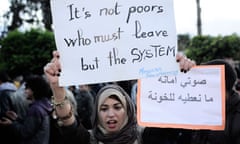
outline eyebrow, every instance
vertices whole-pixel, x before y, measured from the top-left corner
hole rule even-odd
[[[123,106],[122,105],[120,102],[118,102],[113,104],[114,106],[119,105]],[[103,104],[99,107],[105,106],[105,107],[110,105],[104,104]]]

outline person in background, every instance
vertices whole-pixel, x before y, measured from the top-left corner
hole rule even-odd
[[[137,103],[137,82],[138,84],[137,80],[133,81],[132,80],[131,94],[131,98],[135,105],[136,107]]]
[[[70,90],[73,94],[75,96],[76,96],[78,92],[78,90],[76,86],[74,85],[69,86],[67,87],[69,91]]]
[[[198,130],[193,133],[192,144],[240,144],[240,97],[239,93],[235,90],[235,85],[237,81],[237,75],[235,69],[226,60],[222,59],[216,59],[203,64],[206,65],[224,65],[225,67],[225,76],[226,96],[226,114],[225,125],[225,129],[221,131],[202,130]]]
[[[131,95],[132,84],[130,80],[125,80],[127,81],[117,81],[116,84],[120,86],[127,92],[130,97]]]
[[[129,95],[119,86],[115,84],[116,85],[107,85],[101,89],[97,95],[93,117],[93,129],[94,130],[90,131],[91,137],[91,142],[95,144],[95,143],[114,144],[135,144],[141,142],[141,131],[140,134],[138,128],[136,121],[135,111],[135,107]],[[78,127],[76,123],[78,119],[74,116],[69,114],[72,110],[72,106],[68,104],[66,96],[66,91],[64,87],[59,86],[59,80],[58,76],[60,75],[61,69],[59,58],[60,58],[58,51],[54,51],[52,61],[45,65],[44,70],[46,76],[51,86],[53,93],[54,105],[60,105],[61,109],[59,108],[57,113],[63,117],[67,117],[63,122],[63,126],[71,127],[74,131]],[[181,71],[186,72],[196,64],[182,55],[177,55],[176,59],[179,63],[180,69]],[[77,133],[74,134],[77,138]],[[83,137],[78,137],[80,139]],[[74,135],[71,136],[74,137]],[[71,141],[71,139],[68,140]]]
[[[0,74],[0,119],[2,119],[6,116],[6,112],[10,110],[15,111],[21,108],[19,106],[19,108],[15,106],[15,102],[16,104],[17,102],[15,98],[15,93],[17,89],[17,88],[12,81],[9,76],[7,72],[5,71],[1,71]],[[11,143],[16,143],[19,141],[16,139],[12,139],[11,136],[11,132],[10,132],[8,127],[2,126],[0,124],[0,130],[1,140],[2,142]],[[21,102],[19,101],[20,103],[18,104],[21,104]]]
[[[235,67],[235,68],[237,75],[237,82],[235,86],[235,88],[240,95],[240,71],[239,67]]]
[[[22,80],[21,79],[20,84],[18,88],[15,93],[15,100],[16,98],[15,102],[17,103],[13,104],[18,108],[15,110],[14,110],[20,119],[22,119],[26,116],[28,107],[30,106],[28,105],[32,102],[30,101],[29,101],[25,98],[27,97],[25,91],[25,81],[23,77]]]
[[[77,102],[77,112],[81,122],[86,129],[92,129],[92,126],[91,119],[93,111],[93,107],[95,96],[93,92],[90,91],[92,91],[90,86],[88,85],[79,85],[79,88],[77,93],[75,97]]]
[[[5,115],[5,113],[9,110],[16,110],[16,109],[13,104],[14,99],[13,99],[15,91],[17,90],[17,88],[11,80],[8,74],[6,73],[8,72],[3,71],[1,72],[0,73],[0,117],[6,116]]]
[[[8,127],[11,131],[12,137],[14,138],[18,138],[20,144],[48,144],[50,135],[50,114],[52,110],[52,108],[50,98],[52,96],[52,92],[50,87],[46,80],[41,76],[37,75],[31,75],[26,79],[25,86],[25,91],[27,100],[31,103],[29,106],[26,117],[23,119],[18,118],[17,114],[13,111],[9,111],[6,113],[6,117],[3,117],[0,121],[0,125],[2,125]]]

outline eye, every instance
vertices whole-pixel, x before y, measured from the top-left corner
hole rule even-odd
[[[116,104],[118,105],[114,105],[114,109],[119,111],[120,110],[124,107],[120,104]]]
[[[108,110],[109,109],[105,106],[101,106],[103,107],[100,107],[100,111],[103,111],[104,112]]]

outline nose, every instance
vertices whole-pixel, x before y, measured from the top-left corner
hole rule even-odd
[[[112,117],[114,116],[114,110],[113,109],[109,109],[107,115],[107,116]]]

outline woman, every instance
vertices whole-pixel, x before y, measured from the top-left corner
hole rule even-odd
[[[135,111],[134,106],[128,95],[119,86],[109,85],[99,91],[96,102],[94,113],[93,131],[91,132],[92,136],[92,143],[117,144],[136,144],[141,142],[140,135],[136,122]],[[53,105],[60,106],[57,111],[58,117],[63,117],[62,124],[65,127],[69,127],[76,128],[75,122],[76,124],[77,118],[73,115],[69,115],[72,110],[71,106],[66,102],[66,92],[64,88],[59,86],[58,76],[59,76],[61,71],[61,67],[59,59],[59,54],[56,50],[53,53],[53,59],[44,68],[45,75],[46,75],[53,91]],[[179,64],[181,71],[186,72],[196,64],[182,55],[177,55],[176,59]]]
[[[135,114],[135,108],[134,104],[131,100],[129,95],[118,85],[107,85],[101,89],[98,94],[96,98],[96,102],[94,110],[93,119],[93,143],[104,144],[137,144],[141,142],[141,131],[138,131],[138,129]]]

